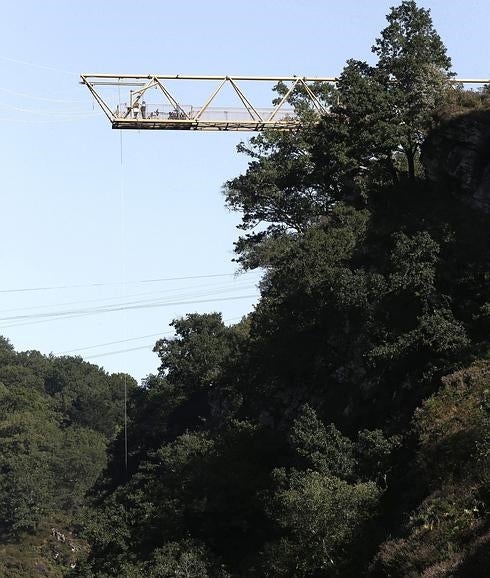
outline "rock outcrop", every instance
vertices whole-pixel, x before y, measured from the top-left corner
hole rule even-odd
[[[428,179],[448,189],[448,191],[462,198],[474,207],[490,213],[490,110],[478,110],[470,113],[451,118],[443,123],[432,132],[423,145],[421,158]]]

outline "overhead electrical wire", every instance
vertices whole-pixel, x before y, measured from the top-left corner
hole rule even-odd
[[[8,109],[19,112],[31,114],[35,114],[49,116],[59,116],[57,117],[65,116],[69,117],[74,116],[99,116],[103,115],[103,112],[99,112],[83,110],[44,110],[25,108],[12,105],[0,102],[0,106],[4,109]]]
[[[54,355],[67,355],[65,354],[98,347],[127,342],[150,337],[163,337],[167,335],[171,335],[175,333],[173,330],[168,332],[162,332],[155,334],[131,338],[123,340],[108,342],[104,344],[95,345],[76,349],[65,352],[57,353]],[[153,348],[156,344],[154,343],[147,344],[140,346],[106,352],[85,356],[84,359],[89,359],[119,354],[128,352]],[[241,318],[241,316],[225,320],[224,319],[224,324]]]
[[[199,296],[204,297],[215,297],[211,299],[193,299],[190,297],[177,299],[175,298],[168,300],[147,300],[133,301],[98,307],[41,313],[21,315],[8,316],[0,318],[0,322],[5,321],[22,321],[31,319],[34,320],[54,317],[56,318],[65,316],[80,315],[90,315],[128,310],[152,308],[184,304],[189,304],[214,301],[234,299],[236,297],[218,297],[219,294],[241,289],[244,288],[236,288],[229,290],[204,293]],[[254,297],[256,294],[243,296],[244,297]]]
[[[84,309],[59,312],[19,316],[12,316],[4,318],[0,318],[0,326],[3,328],[9,328],[41,323],[75,318],[122,311],[149,309],[185,305],[191,305],[205,303],[228,301],[258,297],[255,293],[246,295],[223,297],[217,297],[209,299],[199,299],[193,300],[153,302],[130,305],[115,306],[102,308]],[[2,321],[7,321],[7,323],[2,323]]]
[[[140,350],[149,349],[154,347],[154,344],[147,344],[147,345],[124,349],[115,351],[98,354],[83,357],[85,358],[83,359],[91,359],[108,356],[123,353]]]
[[[94,117],[97,114],[93,113],[87,113],[86,115],[82,115],[61,117],[46,119],[30,118],[32,119],[7,117],[0,118],[0,122],[5,123],[13,123],[29,125],[32,124],[44,124],[63,123],[76,121]]]
[[[187,280],[224,277],[236,277],[243,274],[238,275],[235,273],[220,273],[216,274],[195,275],[187,276],[181,276],[161,278],[146,279],[133,281],[127,281],[123,283],[123,281],[105,282],[99,282],[84,284],[61,285],[20,288],[14,288],[0,289],[0,293],[32,292],[37,291],[43,291],[60,290],[110,286],[121,286],[125,283],[127,285],[131,284],[148,283],[167,282],[181,280]]]
[[[0,91],[6,95],[10,94],[16,98],[15,103],[11,103],[1,102],[0,105],[3,111],[13,111],[21,114],[19,115],[14,115],[2,118],[1,117],[0,121],[5,122],[28,124],[63,122],[78,120],[101,116],[104,112],[77,108],[76,110],[59,108],[62,103],[73,105],[80,104],[85,101],[79,100],[71,100],[35,95],[14,90],[4,87],[0,87]],[[33,109],[25,106],[19,106],[19,99],[27,99],[47,103],[53,103],[58,107],[54,109],[52,108]],[[14,61],[13,59],[5,59]]]
[[[227,285],[217,284],[201,284],[191,288],[189,287],[181,287],[169,289],[162,289],[158,291],[142,292],[135,293],[123,296],[126,298],[130,297],[151,296],[162,296],[166,294],[176,293],[179,298],[186,296],[203,295],[199,292],[195,292],[196,289],[203,290],[224,291],[228,289],[233,290],[237,287],[242,287],[248,289],[253,287],[253,285],[247,284],[242,284],[238,285],[234,284]],[[19,311],[30,311],[38,309],[43,309],[58,308],[73,305],[80,305],[88,303],[98,303],[110,301],[117,301],[121,299],[121,296],[112,296],[110,297],[96,298],[58,303],[24,306],[0,310],[0,314],[8,312]],[[188,290],[185,294],[181,292]],[[187,292],[192,289],[191,293]]]
[[[21,92],[13,90],[9,88],[4,87],[0,87],[0,91],[6,93],[11,94],[15,96],[32,100],[36,100],[45,102],[62,103],[68,104],[81,103],[87,103],[86,99],[73,100],[52,98],[50,97],[35,95],[28,93]]]
[[[58,356],[70,354],[91,349],[124,343],[152,337],[162,337],[176,333],[173,329],[172,331],[160,332],[152,334],[148,334],[140,336],[119,340],[101,343],[88,346],[80,347],[55,353],[54,355]],[[222,321],[226,324],[235,321],[242,318],[244,316],[235,316],[237,317],[229,318]]]
[[[114,345],[122,343],[144,339],[152,337],[160,337],[174,333],[172,330],[167,332],[160,332],[153,334],[147,334],[147,335],[129,338],[87,346],[64,351],[55,353],[56,356],[66,355],[69,354],[76,353],[80,351],[85,351],[91,349],[95,349],[101,347],[105,347],[109,345]]]
[[[0,59],[4,61],[11,62],[16,64],[20,64],[31,67],[46,70],[50,70],[55,72],[59,72],[65,74],[78,77],[80,75],[72,71],[68,71],[68,70],[55,67],[48,65],[40,64],[6,56],[0,55]]]
[[[185,293],[180,292],[174,295],[163,297],[159,293],[157,297],[150,299],[141,299],[120,301],[123,297],[117,298],[117,302],[103,305],[78,309],[73,309],[13,315],[8,315],[0,318],[0,321],[14,321],[28,319],[33,319],[64,315],[71,315],[81,313],[93,313],[124,309],[142,305],[149,305],[165,303],[171,304],[179,301],[211,296],[242,290],[252,289],[256,285],[244,284],[230,287],[223,286],[209,288],[204,291],[193,291]]]

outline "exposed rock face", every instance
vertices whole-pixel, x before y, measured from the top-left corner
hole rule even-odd
[[[490,110],[480,110],[453,118],[445,122],[430,134],[423,146],[421,159],[426,171],[427,179],[449,188],[449,191],[467,200],[474,207],[490,213]]]

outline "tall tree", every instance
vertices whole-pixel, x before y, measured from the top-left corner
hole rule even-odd
[[[388,24],[371,49],[379,58],[377,65],[379,79],[393,106],[395,125],[398,132],[399,144],[407,160],[409,178],[415,179],[415,162],[420,146],[427,134],[432,122],[434,111],[444,100],[450,76],[451,60],[447,55],[445,46],[433,26],[429,10],[419,8],[414,0],[403,0],[399,6],[393,7],[387,16]]]

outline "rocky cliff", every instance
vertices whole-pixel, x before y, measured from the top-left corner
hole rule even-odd
[[[471,205],[486,212],[490,212],[490,110],[478,110],[470,113],[454,117],[444,122],[434,130],[423,145],[421,158],[428,179],[447,188],[449,192],[462,196]]]

